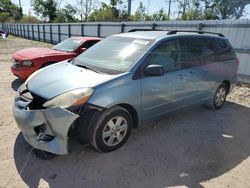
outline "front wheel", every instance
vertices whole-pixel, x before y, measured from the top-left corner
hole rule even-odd
[[[104,152],[108,152],[113,151],[121,147],[127,140],[131,132],[132,128],[132,118],[129,112],[125,109],[121,107],[117,106],[114,107],[103,112],[99,117],[95,123],[92,128],[91,135],[91,144],[99,151]]]

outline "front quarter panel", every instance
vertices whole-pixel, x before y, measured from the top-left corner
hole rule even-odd
[[[132,106],[137,112],[139,124],[140,124],[141,120],[140,102],[141,100],[141,84],[140,79],[138,80],[133,80],[132,78],[133,74],[131,73],[125,73],[125,74],[119,77],[117,77],[112,80],[102,84],[96,87],[93,94],[89,100],[88,103],[102,107],[107,108],[109,108],[116,105],[123,104],[128,104]]]

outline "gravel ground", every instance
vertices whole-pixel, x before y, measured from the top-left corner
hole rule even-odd
[[[51,45],[18,38],[11,37],[6,41],[0,40],[0,114],[0,187],[105,187],[109,188],[116,187],[218,187],[250,187],[250,116],[250,85],[239,83],[228,97],[228,101],[220,111],[212,111],[199,106],[179,112],[153,123],[146,127],[134,131],[126,144],[119,150],[109,153],[99,153],[87,145],[81,145],[73,139],[70,139],[70,153],[65,156],[59,156],[49,161],[42,161],[34,155],[31,148],[24,140],[17,127],[12,115],[12,105],[16,89],[22,83],[12,75],[9,69],[11,62],[11,54],[24,47],[41,46],[51,47]]]

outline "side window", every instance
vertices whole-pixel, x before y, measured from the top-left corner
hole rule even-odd
[[[207,64],[214,63],[215,61],[216,51],[215,47],[214,42],[215,39],[211,38],[204,38],[201,43],[202,53],[202,60],[201,58],[202,64]]]
[[[189,37],[183,39],[181,45],[181,55],[182,67],[186,68],[196,66],[203,64],[207,64],[212,63],[215,61],[215,57],[216,51],[214,47],[214,44],[213,39],[205,37]]]
[[[88,49],[89,48],[98,42],[99,41],[87,41],[83,43],[81,48],[87,48]]]
[[[183,38],[181,41],[181,67],[183,68],[187,68],[199,65],[201,64],[202,49],[200,43],[201,42],[199,38],[193,38],[189,37],[187,38]]]
[[[179,41],[177,40],[172,40],[174,41],[170,41],[164,42],[158,46],[152,51],[150,55],[148,60],[148,64],[155,64],[162,65],[164,68],[165,72],[168,72],[180,69],[179,58]]]
[[[233,51],[231,46],[230,46],[229,42],[223,39],[220,39],[216,40],[215,44],[216,56],[217,61],[223,61],[233,59],[235,58],[235,55]]]

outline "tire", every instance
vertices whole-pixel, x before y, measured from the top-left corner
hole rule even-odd
[[[41,159],[44,160],[49,160],[53,159],[56,155],[52,153],[38,149],[36,149],[34,148],[33,150],[36,156]]]
[[[115,150],[119,148],[126,142],[129,137],[131,133],[133,123],[131,114],[125,109],[121,107],[117,106],[115,106],[105,111],[99,116],[95,122],[95,124],[91,126],[90,133],[90,142],[93,147],[97,150],[101,152],[110,152]]]
[[[222,83],[216,90],[216,91],[213,98],[206,104],[204,105],[207,107],[213,110],[217,110],[221,108],[224,104],[226,100],[226,98],[228,94],[228,89],[226,85]]]

